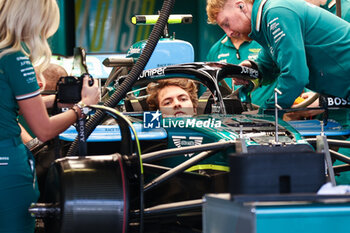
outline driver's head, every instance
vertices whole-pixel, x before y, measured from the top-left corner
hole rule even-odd
[[[197,85],[191,80],[179,78],[176,79],[160,80],[155,83],[150,83],[147,87],[147,91],[149,95],[147,102],[149,106],[150,110],[155,110],[159,109],[162,113],[163,117],[184,116],[192,116],[196,114],[196,109],[198,104],[197,89]]]
[[[57,83],[59,81],[60,77],[64,77],[69,75],[68,74],[64,67],[61,66],[56,64],[50,63],[42,73],[41,74],[37,67],[35,67],[35,71],[37,74],[37,79],[40,87],[41,86],[46,91],[56,91]]]
[[[206,9],[208,17],[208,22],[212,24],[217,24],[223,29],[227,36],[244,40],[251,40],[248,36],[251,31],[251,19],[252,7],[255,0],[207,0],[207,4]]]

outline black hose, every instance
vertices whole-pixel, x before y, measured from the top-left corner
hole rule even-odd
[[[128,76],[122,83],[108,101],[104,103],[104,106],[110,107],[114,108],[132,87],[137,80],[141,73],[144,69],[154,50],[159,40],[162,35],[170,14],[176,0],[164,0],[162,8],[160,12],[159,18],[153,28],[149,38],[145,47],[135,65],[130,72]],[[86,124],[86,132],[88,138],[89,136],[106,115],[103,111],[97,110],[96,112]],[[71,145],[68,151],[67,156],[76,156],[78,149],[78,136]]]

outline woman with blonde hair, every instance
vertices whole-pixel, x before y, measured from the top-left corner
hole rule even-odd
[[[25,233],[34,232],[35,226],[35,220],[28,212],[28,208],[32,202],[36,202],[39,195],[37,186],[33,156],[21,141],[20,135],[21,131],[17,119],[20,110],[29,126],[36,136],[42,141],[47,141],[66,129],[79,118],[84,117],[82,110],[83,104],[97,104],[99,97],[99,90],[96,81],[93,86],[88,86],[88,78],[84,78],[81,102],[73,106],[72,109],[57,115],[49,117],[41,97],[33,65],[38,65],[42,73],[50,60],[51,51],[46,39],[55,33],[59,24],[59,11],[56,0],[0,0],[0,109],[0,218],[0,232],[18,232]]]

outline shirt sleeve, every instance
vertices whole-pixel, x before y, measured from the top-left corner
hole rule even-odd
[[[309,72],[307,65],[304,44],[304,38],[302,25],[302,21],[296,13],[289,9],[281,7],[268,10],[264,16],[264,22],[266,22],[263,28],[263,32],[270,46],[268,52],[270,53],[273,60],[276,64],[280,72],[277,82],[278,82],[276,88],[280,90],[282,94],[278,96],[278,104],[284,108],[290,108],[297,97],[301,94],[304,87],[308,84]],[[266,101],[262,108],[274,108],[274,99],[273,96]]]
[[[258,55],[256,62],[258,65],[259,72],[261,73],[262,77],[262,85],[268,85],[272,83],[276,80],[280,73],[279,69],[278,68],[272,59],[270,54],[264,49],[261,49]]]
[[[18,52],[10,54],[4,56],[5,62],[5,66],[4,68],[8,82],[15,96],[16,100],[22,100],[36,96],[40,94],[40,89],[38,85],[34,68],[31,62],[28,57],[21,52]]]

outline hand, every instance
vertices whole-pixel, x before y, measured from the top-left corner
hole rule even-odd
[[[313,116],[318,115],[324,112],[324,110],[301,110],[303,111],[298,111],[286,113],[283,115],[283,119],[284,121],[297,120],[302,120],[313,117]]]
[[[89,86],[89,79],[90,79],[88,75],[85,75],[83,81],[83,85],[81,94],[82,98],[81,100],[84,104],[89,105],[97,104],[99,102],[100,98],[100,90],[98,86],[98,83],[95,79],[92,86]]]
[[[242,79],[236,78],[232,78],[232,80],[235,86],[236,85],[248,85],[249,83],[249,81]],[[241,66],[245,66],[251,68],[251,63],[247,60],[244,61],[239,64]]]
[[[324,112],[324,110],[300,110],[302,111],[297,111],[293,112],[285,113],[283,117],[283,120],[287,121],[292,120],[301,120],[310,118],[316,115],[318,115]],[[319,106],[319,98],[318,98],[312,102],[312,103],[305,106],[299,106],[306,102],[304,101],[307,101],[312,100],[317,93],[313,92],[305,92],[300,95],[296,100],[293,105],[292,108],[318,108]]]

